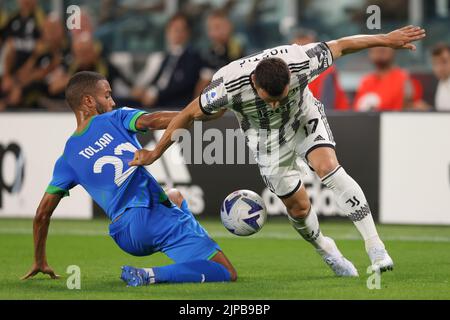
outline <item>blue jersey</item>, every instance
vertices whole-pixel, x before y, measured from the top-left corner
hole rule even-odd
[[[83,132],[72,135],[66,143],[63,154],[57,161],[54,168],[53,177],[46,191],[47,193],[69,195],[69,190],[77,185],[81,185],[101,208],[105,211],[109,218],[113,221],[128,208],[141,207],[151,207],[155,201],[163,201],[167,199],[163,190],[150,173],[142,166],[128,166],[128,162],[133,159],[135,151],[142,148],[136,137],[136,120],[146,112],[130,108],[121,108],[110,112],[92,117]]]

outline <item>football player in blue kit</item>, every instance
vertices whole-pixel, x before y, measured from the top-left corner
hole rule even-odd
[[[38,207],[33,223],[34,247],[34,262],[32,268],[22,279],[27,279],[41,272],[55,279],[59,277],[47,263],[46,252],[46,242],[51,215],[63,197],[69,196],[69,190],[80,184],[105,212],[110,220],[109,234],[121,249],[134,256],[147,256],[157,252],[163,252],[176,263],[160,267],[138,268],[123,265],[121,277],[129,286],[136,286],[161,283],[204,282],[216,282],[235,281],[237,277],[236,271],[219,246],[193,216],[181,194],[174,188],[166,193],[151,174],[142,166],[128,166],[133,159],[135,151],[142,148],[136,137],[137,132],[143,133],[147,130],[165,129],[177,112],[166,111],[150,113],[130,108],[119,108],[114,110],[115,104],[111,96],[111,88],[108,82],[102,75],[92,72],[79,72],[71,78],[66,88],[66,101],[76,116],[77,128],[67,141],[63,153],[56,162],[52,178]]]

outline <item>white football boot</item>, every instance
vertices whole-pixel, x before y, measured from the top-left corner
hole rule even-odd
[[[393,270],[394,263],[392,259],[387,252],[384,247],[371,247],[373,248],[369,248],[367,252],[371,261],[372,265],[371,264],[372,271],[377,272],[384,272],[389,270]]]
[[[337,247],[333,239],[327,237],[323,237],[330,243],[326,251],[322,249],[318,249],[316,250],[322,257],[325,262],[333,271],[337,276],[348,277],[358,277],[358,271],[351,262],[344,257]]]

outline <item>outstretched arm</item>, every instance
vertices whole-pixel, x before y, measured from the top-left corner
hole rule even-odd
[[[199,98],[196,98],[185,108],[176,115],[171,121],[163,135],[154,150],[150,150],[142,149],[135,152],[134,159],[128,164],[131,166],[148,165],[157,160],[174,141],[172,139],[172,135],[177,129],[188,128],[191,126],[194,120],[201,120],[206,121],[216,119],[222,116],[226,110],[222,110],[212,115],[207,115],[200,109]]]
[[[420,27],[412,26],[411,25],[393,31],[387,34],[367,35],[358,35],[341,38],[337,40],[326,42],[332,53],[334,60],[346,54],[357,52],[361,50],[373,47],[390,47],[394,49],[405,49],[414,50],[417,48],[411,42],[419,40],[425,37],[425,30]]]
[[[40,272],[47,274],[54,280],[60,277],[48,266],[46,255],[46,243],[51,216],[62,198],[62,195],[45,193],[38,207],[33,223],[34,253],[34,262],[32,267],[28,273],[22,277],[22,280],[27,279],[32,277]]]
[[[169,124],[174,117],[178,115],[179,111],[162,111],[158,112],[154,112],[147,114],[145,114],[139,117],[136,122],[136,128],[139,130],[143,130],[150,129],[155,130],[166,129]]]

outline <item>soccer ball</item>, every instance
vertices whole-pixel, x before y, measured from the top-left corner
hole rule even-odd
[[[232,233],[239,236],[249,236],[259,231],[263,226],[267,217],[266,207],[261,197],[255,192],[248,190],[238,190],[228,195],[223,202],[221,209],[221,220],[226,229]]]

